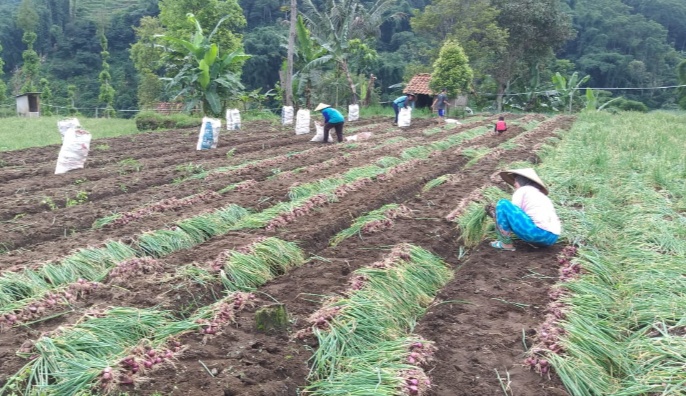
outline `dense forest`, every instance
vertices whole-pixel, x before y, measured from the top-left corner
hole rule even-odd
[[[574,88],[569,84],[606,89],[595,93],[598,98],[621,97],[628,107],[639,109],[677,108],[677,89],[655,89],[680,85],[677,67],[686,57],[686,1],[675,0],[297,0],[299,18],[294,63],[294,98],[302,106],[322,99],[341,104],[352,102],[355,94],[365,101],[384,101],[400,92],[401,84],[418,72],[431,72],[442,46],[448,41],[459,43],[473,72],[472,82],[464,90],[471,94],[470,105],[485,109],[499,104],[506,108],[542,111],[554,106],[550,92]],[[14,95],[28,91],[43,91],[44,111],[75,108],[90,116],[95,108],[116,110],[119,117],[133,115],[138,109],[151,107],[155,102],[175,99],[177,92],[161,78],[170,77],[178,70],[165,49],[160,34],[188,39],[194,28],[185,15],[192,12],[207,33],[227,14],[214,38],[222,52],[240,49],[251,56],[235,74],[240,75],[241,89],[234,90],[230,99],[245,106],[279,107],[283,92],[280,82],[286,68],[291,0],[4,0],[0,6],[0,81],[1,98],[8,114]],[[322,24],[317,18],[337,19],[334,5],[358,5],[340,24]],[[351,81],[357,92],[350,93]]]

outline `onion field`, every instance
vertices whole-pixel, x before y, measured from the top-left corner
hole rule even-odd
[[[346,123],[346,134],[372,132],[372,139],[331,145],[308,142],[311,136],[295,136],[292,130],[264,122],[247,123],[241,131],[224,132],[217,150],[195,151],[196,130],[179,130],[96,140],[84,169],[57,176],[53,174],[58,145],[0,153],[0,395],[130,394],[129,395],[593,395],[633,388],[627,395],[657,394],[677,382],[675,379],[659,391],[649,380],[635,385],[617,369],[639,369],[628,355],[625,362],[613,361],[635,349],[668,347],[654,338],[661,334],[679,335],[664,312],[652,325],[656,336],[619,340],[628,328],[617,329],[616,339],[584,315],[587,304],[606,313],[602,323],[617,326],[609,307],[625,294],[587,282],[589,275],[608,283],[614,276],[602,264],[619,265],[600,248],[610,248],[610,228],[631,224],[631,213],[609,220],[597,203],[600,196],[611,200],[618,191],[595,187],[595,183],[622,188],[612,179],[626,163],[611,167],[614,153],[626,155],[634,150],[636,173],[649,172],[637,137],[632,150],[592,128],[608,121],[587,116],[508,115],[509,130],[502,135],[493,135],[494,117],[472,117],[461,124],[438,125],[428,120],[417,120],[407,131],[392,127],[387,119],[375,118]],[[511,192],[496,174],[501,168],[536,165],[559,205],[566,236],[554,248],[538,249],[517,243],[517,252],[494,252],[486,243],[490,225],[482,221],[484,204]],[[651,254],[684,257],[683,242],[656,238]],[[644,215],[676,222],[674,232],[683,232],[683,209],[670,211],[659,205]],[[683,205],[683,197],[660,192],[669,189],[652,187],[655,203],[661,199]],[[651,177],[668,183],[680,168],[649,170]],[[274,328],[265,328],[263,312],[286,312]],[[578,384],[591,378],[602,381],[596,388]],[[637,326],[644,318],[637,314],[629,318]],[[575,331],[595,337],[579,340]],[[662,385],[667,379],[649,370]]]

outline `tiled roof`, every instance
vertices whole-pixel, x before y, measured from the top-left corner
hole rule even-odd
[[[405,93],[412,93],[430,95],[434,94],[429,87],[429,85],[431,78],[431,74],[427,73],[421,73],[414,76],[407,85],[403,91]]]

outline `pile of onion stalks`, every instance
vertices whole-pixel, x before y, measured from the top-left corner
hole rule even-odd
[[[333,237],[330,242],[330,246],[335,247],[344,240],[353,236],[376,232],[386,228],[391,227],[395,218],[406,218],[410,216],[410,210],[403,205],[395,204],[388,204],[381,207],[355,219],[350,227],[340,232]]]
[[[61,327],[51,332],[45,333],[36,341],[22,347],[17,354],[30,360],[19,372],[12,376],[0,391],[3,395],[7,390],[24,388],[23,394],[60,395],[72,395],[96,392],[109,392],[123,385],[132,384],[154,369],[162,368],[173,369],[173,361],[184,349],[178,338],[185,333],[196,332],[212,338],[225,324],[234,322],[236,312],[253,303],[254,295],[240,292],[229,294],[224,298],[209,306],[201,308],[188,319],[176,319],[170,312],[145,309],[118,307],[107,310],[87,312],[76,324]]]
[[[304,389],[311,395],[345,395],[372,389],[379,395],[423,395],[431,384],[421,368],[430,359],[434,349],[431,343],[411,334],[418,319],[422,316],[440,288],[452,278],[452,272],[441,259],[422,248],[406,244],[396,246],[384,260],[355,271],[350,282],[356,283],[345,292],[343,297],[333,298],[308,319],[313,326],[309,330],[317,339],[319,346],[311,360],[310,384]]]
[[[164,229],[141,234],[130,246],[118,241],[108,241],[102,247],[81,249],[56,263],[50,263],[32,268],[27,268],[20,272],[6,271],[0,277],[0,315],[12,314],[26,306],[43,298],[46,294],[59,287],[77,282],[81,279],[92,282],[99,282],[106,278],[110,270],[125,261],[137,257],[149,256],[159,258],[183,249],[190,249],[214,236],[226,233],[242,218],[248,214],[248,210],[236,205],[230,205],[212,212],[179,221],[172,229]]]

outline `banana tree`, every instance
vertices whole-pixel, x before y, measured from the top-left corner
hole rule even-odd
[[[307,26],[310,30],[311,36],[322,48],[326,50],[326,54],[310,62],[312,67],[319,67],[333,62],[346,77],[352,96],[352,104],[357,103],[358,95],[350,68],[349,58],[354,48],[350,47],[351,40],[358,38],[367,39],[378,35],[381,24],[390,17],[385,14],[393,4],[393,0],[376,0],[369,4],[364,4],[358,0],[326,0],[321,8],[316,6],[312,0],[304,0],[306,12],[302,14]]]
[[[234,70],[240,70],[240,66],[251,57],[238,50],[222,55],[216,43],[211,43],[211,39],[228,16],[221,19],[217,24],[209,36],[204,36],[202,27],[193,14],[188,14],[188,19],[195,24],[196,30],[191,36],[190,40],[185,40],[166,35],[158,36],[170,44],[168,50],[172,60],[179,61],[178,69],[173,77],[164,77],[168,90],[175,92],[175,98],[183,98],[186,103],[186,110],[191,110],[201,103],[203,112],[207,115],[218,117],[222,115],[226,107],[227,99],[244,89],[239,76]]]
[[[564,102],[568,102],[570,114],[572,110],[573,101],[575,92],[579,89],[581,85],[585,83],[590,79],[589,74],[579,80],[578,72],[574,72],[568,79],[563,76],[558,72],[552,77],[552,81],[556,89],[560,94],[560,99]]]

